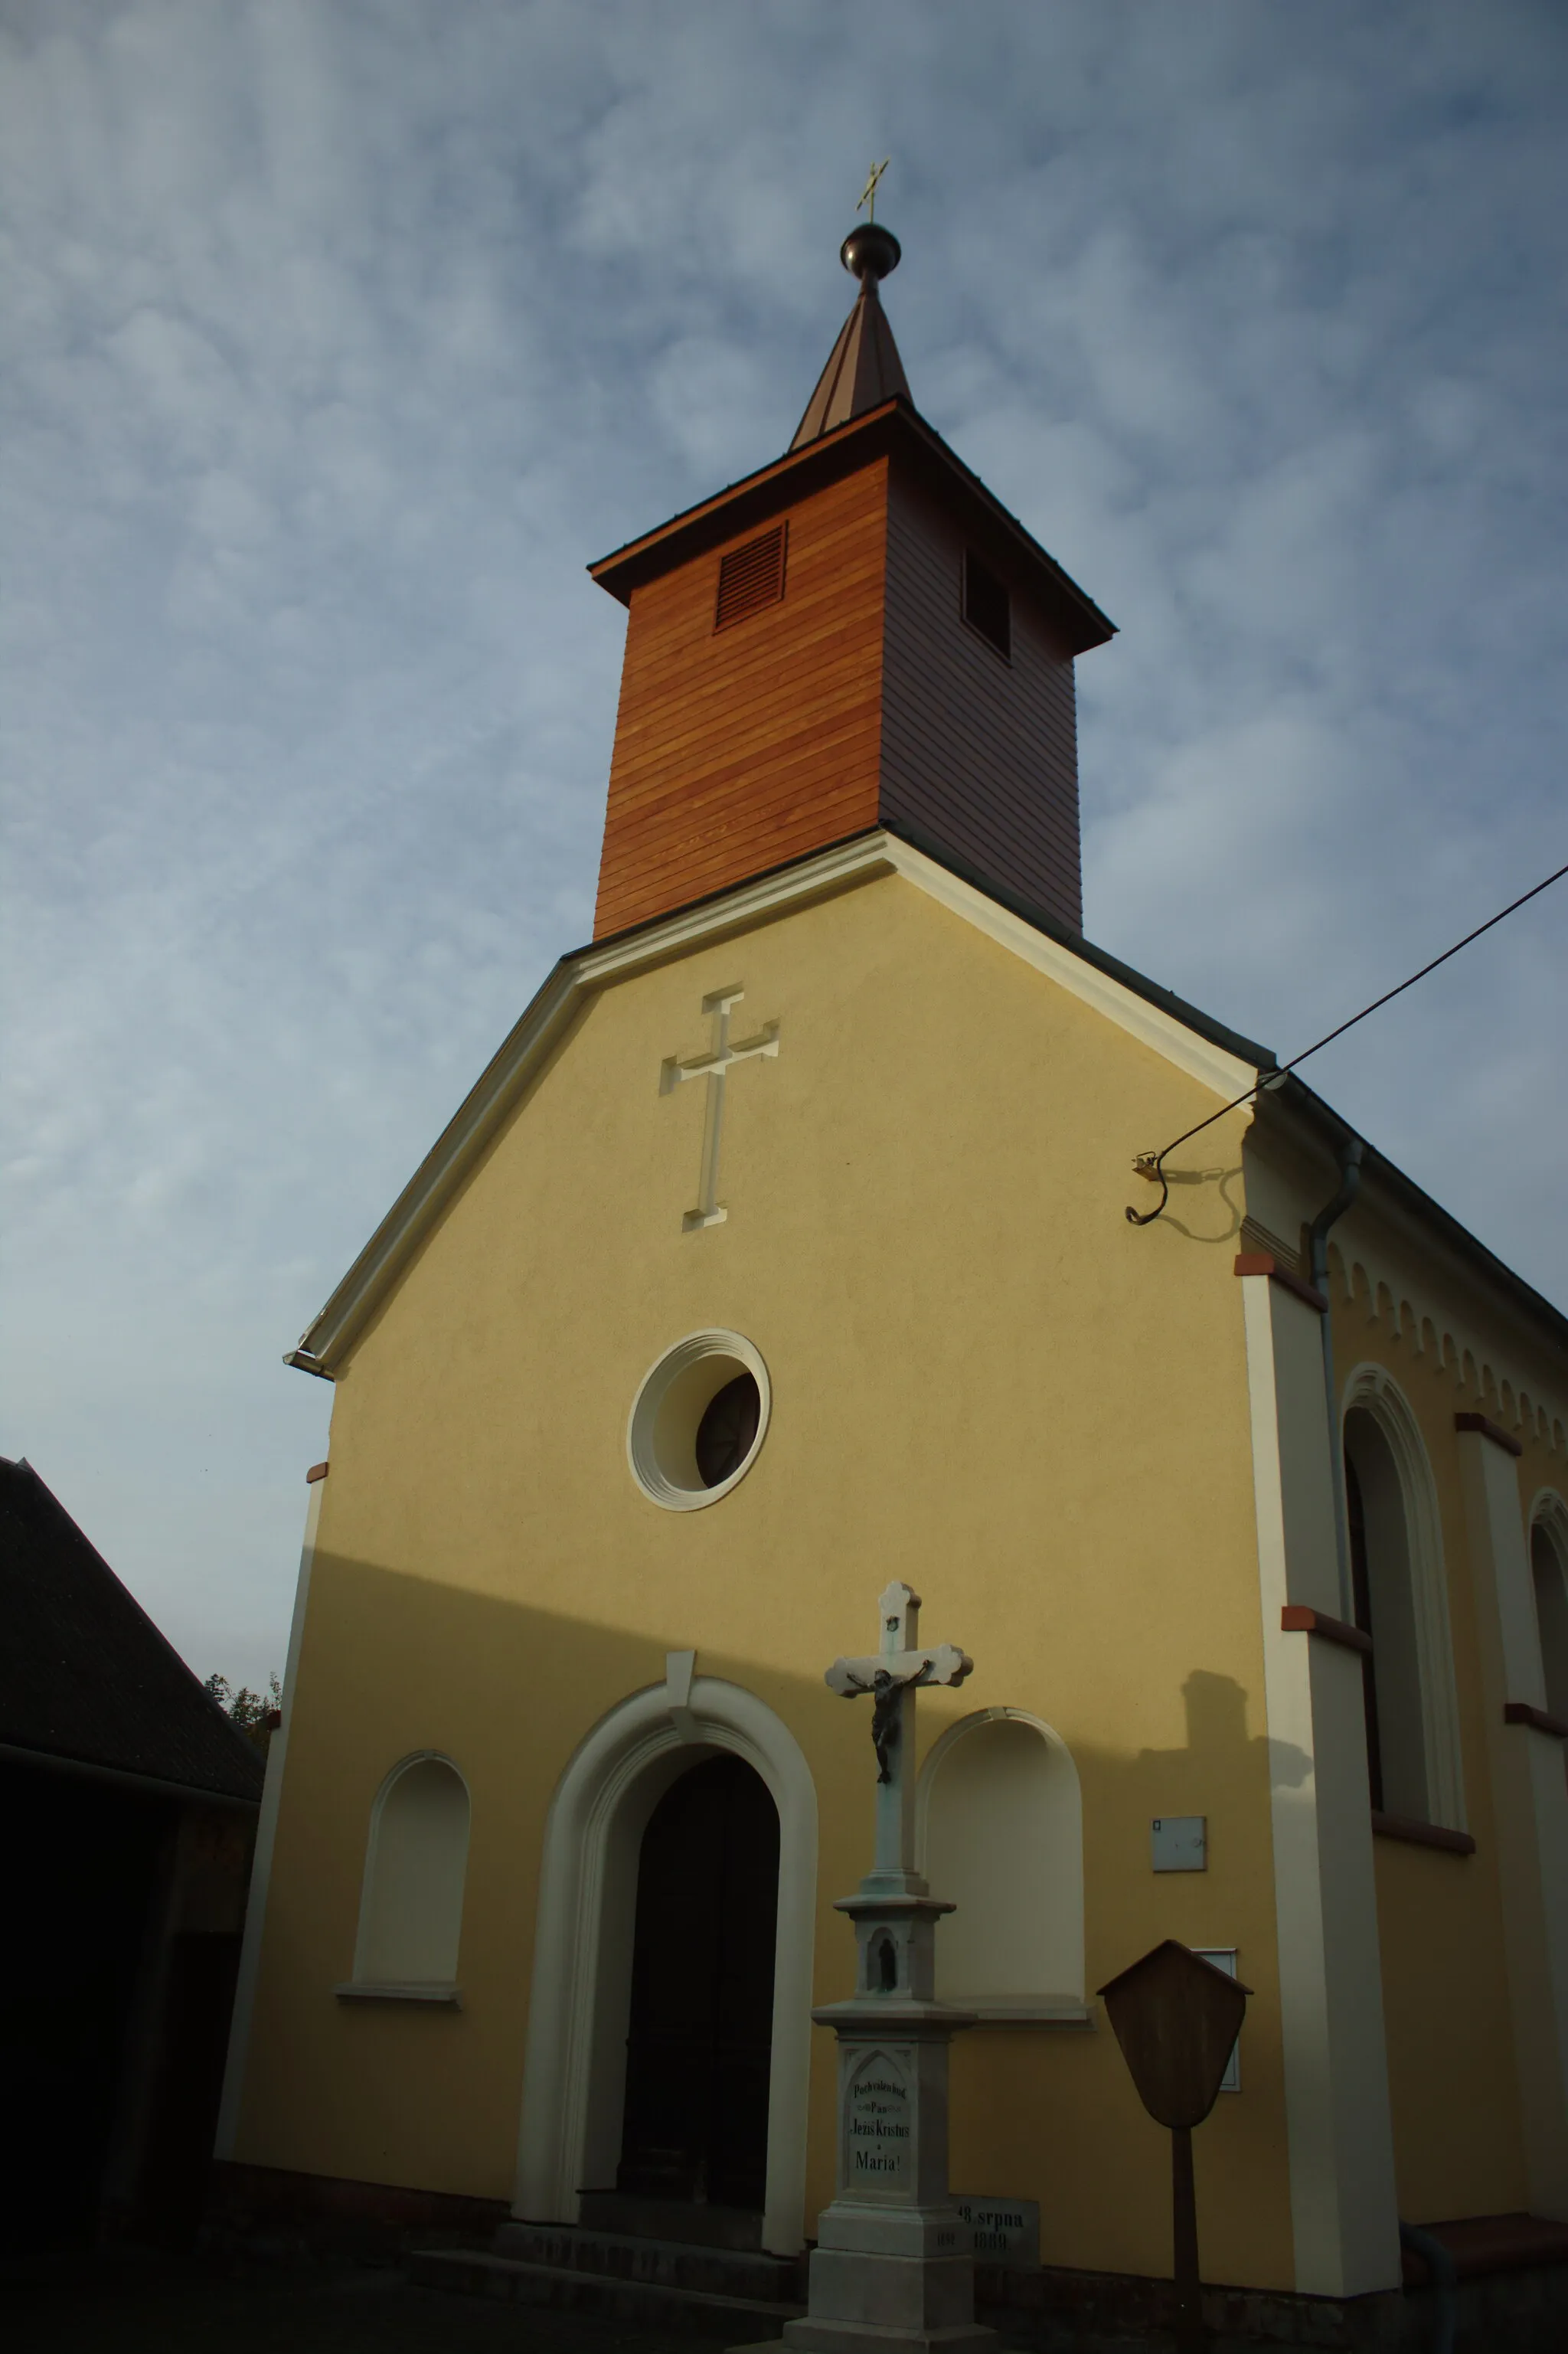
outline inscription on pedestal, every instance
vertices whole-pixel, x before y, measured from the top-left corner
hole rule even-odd
[[[1038,2201],[1023,2199],[1004,2199],[953,2193],[953,2201],[960,2216],[971,2228],[976,2259],[996,2265],[1033,2268],[1040,2264],[1040,2210]]]
[[[867,2055],[855,2073],[847,2101],[845,2190],[900,2190],[908,2188],[912,2179],[912,2136],[908,2084],[898,2063],[881,2052]]]

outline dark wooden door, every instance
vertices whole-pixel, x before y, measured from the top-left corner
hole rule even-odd
[[[617,2187],[623,2193],[755,2210],[762,2208],[766,2165],[779,1826],[772,1797],[758,1776],[740,1759],[724,1755],[692,1768],[665,1793],[646,1826],[640,1857],[622,2150]]]

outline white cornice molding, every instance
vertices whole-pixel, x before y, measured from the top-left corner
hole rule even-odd
[[[297,1356],[331,1378],[477,1162],[501,1130],[586,1002],[601,989],[813,904],[892,875],[906,881],[1222,1097],[1234,1097],[1255,1082],[1257,1066],[1227,1051],[893,834],[877,831],[622,937],[577,952],[556,966],[299,1343]]]
[[[885,843],[888,866],[917,887],[1186,1073],[1227,1099],[1255,1084],[1259,1066],[1221,1046],[1079,954],[1006,908],[919,851],[892,836],[873,837]]]

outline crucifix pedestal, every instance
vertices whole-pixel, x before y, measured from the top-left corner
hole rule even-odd
[[[851,1999],[812,2011],[840,2040],[837,2195],[820,2217],[818,2244],[810,2259],[808,2315],[784,2326],[784,2341],[802,2354],[849,2354],[852,2349],[884,2349],[890,2354],[985,2354],[997,2344],[995,2333],[974,2323],[971,2232],[952,2204],[948,2183],[948,2075],[949,2041],[974,2016],[935,1999],[935,1933],[939,1917],[956,1908],[931,1894],[913,1867],[915,1694],[920,1684],[959,1684],[973,1665],[956,1647],[916,1648],[918,1596],[896,1583],[881,1596],[882,1647],[875,1658],[836,1660],[825,1680],[844,1697],[871,1693],[878,1772],[875,1861],[857,1893],[837,1903],[854,1923],[857,1948],[856,1988]]]

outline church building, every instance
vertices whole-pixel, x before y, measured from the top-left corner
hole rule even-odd
[[[1170,2140],[1142,2108],[1096,1990],[1166,1937],[1209,1956],[1251,1990],[1224,2091],[1193,2140],[1204,2277],[1267,2296],[1352,2300],[1398,2291],[1402,2224],[1568,2253],[1568,1322],[1265,1051],[1092,945],[1082,929],[1074,664],[1104,654],[1114,626],[916,410],[878,292],[899,249],[880,224],[845,240],[859,295],[786,453],[590,567],[629,618],[592,941],[563,957],[289,1359],[335,1385],[329,1462],[313,1468],[281,1730],[271,1746],[218,2147],[229,2210],[411,2220],[527,2266],[639,2272],[636,2248],[715,2253],[752,2306],[798,2306],[799,2259],[834,2190],[834,2038],[811,2017],[853,1984],[855,1939],[839,1910],[870,1864],[877,1770],[870,1708],[823,1680],[836,1655],[876,1651],[881,1593],[902,1580],[973,1671],[920,1693],[913,1809],[918,1871],[953,1910],[936,1932],[938,1994],[977,2018],[952,2045],[950,2179],[1013,2270],[982,2269],[981,2297],[1171,2272]]]

